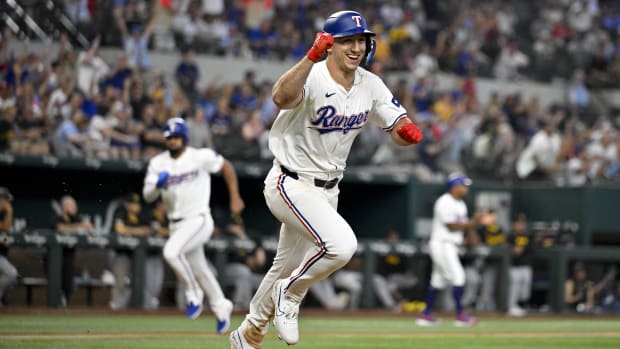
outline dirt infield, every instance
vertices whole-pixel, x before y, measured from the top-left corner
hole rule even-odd
[[[381,333],[379,336],[383,338],[435,338],[439,335],[442,337],[457,338],[592,338],[596,337],[615,338],[620,338],[620,332],[573,332],[569,333],[563,332],[501,332],[499,333],[391,333]],[[71,340],[80,339],[92,340],[97,339],[148,339],[171,338],[221,338],[222,336],[214,334],[183,333],[175,332],[173,333],[108,333],[86,334],[82,333],[48,334],[0,334],[0,339],[40,339],[44,340],[57,339],[67,339]],[[376,338],[378,334],[366,333],[334,333],[304,332],[303,336],[307,338]]]
[[[170,307],[162,308],[154,312],[150,311],[132,308],[120,311],[112,311],[108,307],[94,306],[73,306],[69,308],[37,307],[23,307],[6,307],[0,308],[0,314],[49,315],[104,315],[108,316],[119,315],[151,315],[174,316],[183,316],[183,311]],[[383,310],[360,310],[328,311],[318,308],[301,309],[300,317],[314,318],[319,317],[324,318],[337,317],[366,318],[381,318],[385,317],[394,318],[404,317],[405,318],[415,318],[419,314],[410,312],[398,312]],[[550,313],[530,313],[527,318],[534,319],[582,319],[591,315],[586,316],[576,313],[564,313],[560,314]],[[482,319],[514,318],[500,312],[476,312],[475,317]],[[600,320],[619,320],[620,316],[602,314],[593,317]],[[453,313],[436,312],[436,316],[449,318],[453,316]],[[232,314],[243,317],[246,313],[237,311]],[[209,310],[205,310],[203,314],[209,314]]]

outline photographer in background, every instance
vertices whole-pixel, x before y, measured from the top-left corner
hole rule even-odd
[[[6,290],[16,282],[18,274],[16,268],[11,264],[7,257],[8,255],[8,247],[0,244],[0,307],[4,304],[3,300]],[[7,188],[3,187],[0,187],[0,232],[7,233],[11,231],[13,220],[13,208],[11,202],[14,198]]]

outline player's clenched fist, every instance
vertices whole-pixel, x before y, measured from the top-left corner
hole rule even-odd
[[[423,133],[415,124],[411,123],[407,123],[397,129],[397,132],[400,137],[406,141],[413,144],[417,144],[423,140]]]
[[[307,56],[311,61],[316,62],[325,54],[328,49],[332,47],[334,43],[334,39],[332,35],[324,32],[320,32],[316,34],[314,43],[312,47],[307,51]]]
[[[156,187],[159,188],[165,187],[167,183],[169,177],[169,173],[165,171],[158,173],[158,178],[156,183]]]

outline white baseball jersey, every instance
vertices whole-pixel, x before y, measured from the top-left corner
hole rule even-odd
[[[143,194],[147,201],[154,201],[160,192],[170,220],[193,217],[210,212],[209,205],[211,190],[211,181],[210,174],[220,171],[224,163],[224,158],[211,149],[205,148],[199,149],[187,147],[181,156],[176,159],[172,158],[168,151],[159,154],[150,160],[144,183]],[[166,170],[169,174],[166,188],[160,189],[155,187],[159,174]]]
[[[292,171],[306,173],[325,179],[329,179],[340,176],[344,170],[349,152],[355,138],[369,120],[380,126],[386,131],[391,131],[395,124],[407,113],[378,76],[362,68],[357,69],[353,86],[350,92],[333,80],[326,66],[326,61],[314,64],[303,88],[303,100],[293,109],[281,110],[273,125],[269,137],[269,147],[278,162]]]
[[[446,192],[435,201],[432,223],[432,228],[430,240],[432,242],[451,242],[455,244],[461,244],[463,241],[463,231],[450,231],[447,226],[447,224],[456,223],[466,223],[468,220],[468,216],[467,207],[463,200],[454,198],[450,193]]]

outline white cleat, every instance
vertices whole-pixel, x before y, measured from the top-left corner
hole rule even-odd
[[[468,315],[463,313],[458,315],[454,322],[454,326],[459,327],[470,327],[476,325],[478,321],[475,317]]]
[[[229,337],[230,347],[232,349],[259,349],[262,347],[263,339],[267,332],[268,327],[266,327],[262,330],[256,327],[249,324],[244,321],[236,330],[232,331]]]
[[[273,323],[278,333],[279,338],[281,339],[289,345],[295,345],[299,340],[298,322],[299,308],[300,304],[293,301],[285,295],[284,288],[287,280],[280,280],[275,283],[272,293],[272,298],[275,305],[275,314]]]
[[[416,320],[416,325],[424,327],[430,327],[437,326],[441,324],[441,320],[436,318],[429,314],[421,314]]]
[[[517,306],[513,306],[515,307],[510,307],[508,314],[509,316],[518,317],[522,317],[526,315],[527,313],[528,312],[524,309]]]
[[[258,347],[251,346],[247,341],[245,337],[242,333],[240,329],[235,329],[237,330],[232,331],[229,337],[230,347],[232,349],[258,349]]]
[[[229,329],[231,316],[233,309],[233,303],[227,299],[221,303],[215,308],[214,313],[217,319],[216,332],[219,334],[224,334]]]

